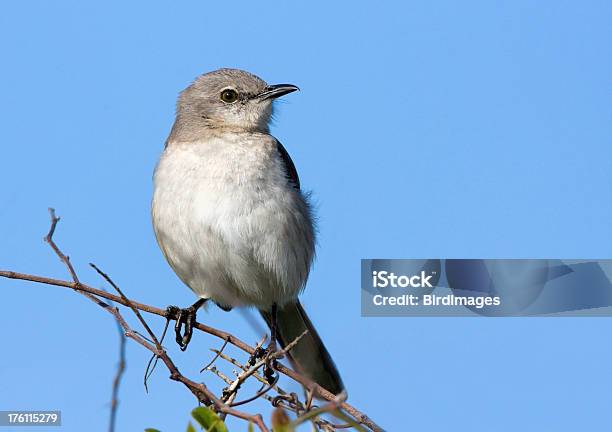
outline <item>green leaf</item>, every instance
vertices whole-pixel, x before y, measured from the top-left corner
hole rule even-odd
[[[216,414],[210,409],[206,407],[198,407],[191,411],[192,416],[198,423],[201,426],[207,430],[218,420],[220,420]]]
[[[210,409],[206,407],[196,407],[192,412],[193,417],[206,431],[211,432],[228,432],[225,423]]]
[[[147,428],[143,431],[146,432],[160,432],[159,430],[152,428]]]
[[[185,432],[196,432],[196,430],[190,421],[187,428],[187,431]]]
[[[213,425],[214,426],[209,429],[209,432],[228,432],[227,428],[225,424],[222,420],[219,419],[219,421]]]
[[[209,429],[209,432],[228,432],[227,428],[224,422],[220,419]]]
[[[248,428],[248,432],[254,432],[254,427],[252,422],[249,422]]]

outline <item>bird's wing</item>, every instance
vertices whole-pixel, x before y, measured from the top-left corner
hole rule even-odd
[[[282,144],[276,139],[277,145],[277,149],[280,157],[285,169],[286,175],[288,180],[296,189],[300,190],[300,183],[297,171],[295,166],[289,154]]]

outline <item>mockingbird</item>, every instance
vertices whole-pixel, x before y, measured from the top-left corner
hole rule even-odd
[[[287,151],[269,131],[274,99],[297,90],[296,86],[287,84],[269,85],[253,74],[235,69],[221,69],[200,76],[179,95],[175,121],[154,174],[154,194],[152,204],[152,220],[157,240],[168,262],[180,279],[200,298],[191,308],[179,310],[176,330],[178,343],[184,350],[191,336],[191,326],[198,308],[209,299],[225,310],[241,306],[255,306],[271,328],[271,344],[276,340],[284,347],[305,331],[309,331],[290,352],[289,357],[297,369],[330,392],[338,395],[344,388],[335,365],[297,297],[305,286],[315,249],[315,235],[308,196],[301,191],[297,171]],[[181,334],[183,323],[187,329]]]

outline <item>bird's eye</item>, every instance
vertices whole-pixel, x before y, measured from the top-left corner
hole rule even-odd
[[[223,102],[228,103],[232,103],[237,101],[238,99],[238,93],[233,89],[226,89],[221,92],[221,93],[220,97]]]

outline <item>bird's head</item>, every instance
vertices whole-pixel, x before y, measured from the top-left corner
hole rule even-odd
[[[197,139],[197,131],[214,128],[219,129],[223,128],[239,131],[251,131],[268,132],[268,126],[272,113],[272,104],[274,99],[300,89],[293,85],[287,84],[269,85],[258,77],[248,72],[236,69],[220,69],[200,76],[181,93],[177,105],[177,120],[172,134],[179,133],[185,138],[192,135]]]

